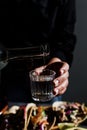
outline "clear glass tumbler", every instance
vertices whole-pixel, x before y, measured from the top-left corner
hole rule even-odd
[[[32,98],[34,101],[38,101],[43,102],[49,101],[54,97],[53,92],[54,85],[53,81],[54,79],[56,74],[55,71],[47,69],[45,70],[41,73],[39,75],[33,70],[29,72],[30,81],[30,85]]]

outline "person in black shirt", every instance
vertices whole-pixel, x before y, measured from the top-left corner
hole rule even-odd
[[[69,70],[72,64],[73,58],[73,53],[75,48],[76,42],[76,37],[74,33],[75,26],[76,20],[76,15],[75,0],[22,0],[10,1],[5,0],[7,1],[1,1],[0,4],[0,15],[1,19],[0,30],[1,31],[0,42],[4,45],[6,49],[11,48],[22,48],[44,44],[48,44],[50,48],[50,54],[48,58],[46,60],[44,65],[43,59],[29,59],[15,60],[17,59],[10,61],[9,62],[6,67],[1,70],[2,76],[2,81],[1,85],[4,90],[4,92],[7,96],[9,102],[10,101],[31,102],[32,100],[30,95],[29,84],[29,71],[32,69],[38,68],[35,70],[38,71],[53,63],[57,62],[61,62],[62,63],[62,67],[60,67],[60,76],[56,77],[54,81],[55,85],[54,89],[54,93],[56,96],[53,101],[58,100],[60,96],[66,92],[69,83],[68,79],[69,75]],[[58,71],[56,67],[56,72]]]

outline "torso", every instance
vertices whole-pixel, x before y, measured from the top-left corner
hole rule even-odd
[[[2,15],[6,15],[6,19],[4,17],[4,21],[5,21],[5,19],[7,23],[3,23],[3,27],[4,25],[6,32],[6,36],[5,34],[8,44],[8,45],[13,43],[17,44],[22,43],[23,45],[23,43],[28,41],[33,42],[37,42],[46,41],[50,38],[49,37],[51,38],[52,34],[53,33],[51,32],[55,30],[56,18],[57,17],[59,17],[58,23],[59,22],[61,21],[61,16],[60,18],[61,13],[61,9],[60,2],[56,0],[55,1],[51,0],[29,0],[31,1],[25,0],[16,0],[15,2],[13,1],[8,2],[8,4],[6,4],[5,12],[6,13]]]

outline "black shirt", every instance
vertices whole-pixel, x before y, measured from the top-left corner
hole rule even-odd
[[[48,42],[51,46],[53,54],[58,56],[62,59],[66,60],[70,65],[72,60],[72,55],[75,45],[76,41],[75,43],[76,38],[74,34],[74,30],[76,19],[76,15],[75,0],[29,0],[17,0],[13,1],[7,0],[6,1],[0,2],[0,7],[1,5],[0,11],[1,9],[0,14],[1,19],[0,22],[1,22],[0,27],[1,36],[0,37],[0,41],[7,47],[23,47],[28,45],[26,43],[30,42],[28,43],[38,44]],[[62,51],[62,56],[60,56],[61,54]]]
[[[50,53],[50,58],[54,57],[58,57],[67,62],[68,62],[70,66],[72,64],[73,56],[73,52],[75,47],[76,41],[76,37],[74,33],[75,24],[76,20],[76,15],[75,0],[17,0],[13,1],[9,0],[4,0],[6,1],[0,1],[0,14],[1,20],[0,29],[1,33],[0,38],[1,43],[7,48],[28,47],[30,44],[33,45],[48,43],[50,45],[50,49],[51,55]],[[2,85],[6,92],[6,94],[8,90],[8,94],[10,93],[11,98],[14,97],[14,100],[16,100],[16,96],[13,96],[12,91],[18,95],[23,93],[25,96],[23,99],[27,100],[27,94],[29,100],[29,96],[30,96],[28,92],[30,91],[27,86],[29,85],[28,76],[28,72],[29,72],[27,68],[30,66],[33,66],[32,68],[36,66],[40,66],[42,64],[43,66],[43,62],[33,61],[34,66],[32,65],[32,61],[23,60],[25,61],[13,61],[9,63],[8,64],[2,71]],[[20,91],[20,87],[21,89],[23,92]],[[21,99],[19,98],[19,100],[23,100]]]

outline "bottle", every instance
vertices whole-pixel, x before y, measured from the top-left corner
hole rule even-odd
[[[49,56],[50,52],[49,45],[47,44],[40,44],[42,45],[33,46],[33,45],[23,48],[1,48],[0,51],[0,70],[4,68],[8,63],[10,60],[19,59],[25,59],[23,58],[33,59],[38,58],[38,59],[42,57],[44,61],[45,59],[45,57]]]

